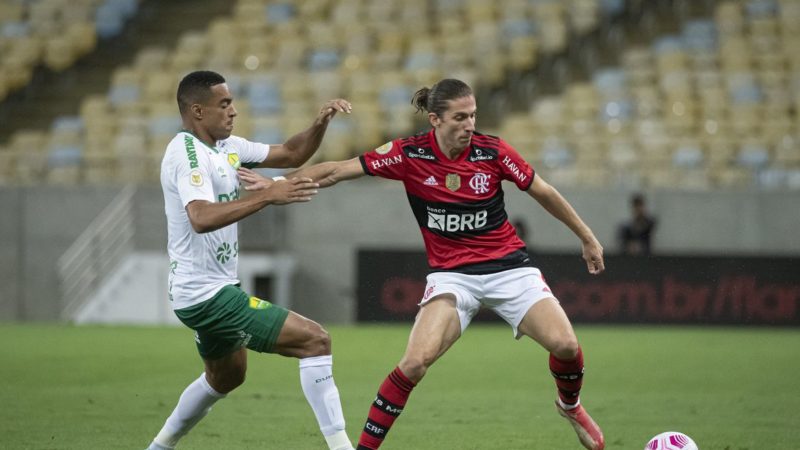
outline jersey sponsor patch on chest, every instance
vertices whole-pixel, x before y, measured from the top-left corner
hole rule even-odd
[[[426,147],[420,147],[408,145],[403,147],[403,153],[410,159],[416,159],[420,160],[433,161],[437,159],[433,152],[432,148]]]
[[[449,213],[442,209],[437,209],[429,207],[427,211],[428,217],[428,228],[445,232],[461,232],[469,230],[474,230],[483,228],[487,224],[488,210],[483,210],[472,213]]]
[[[485,148],[473,147],[471,150],[468,158],[469,162],[488,161],[497,159],[498,153],[497,149],[491,148]]]

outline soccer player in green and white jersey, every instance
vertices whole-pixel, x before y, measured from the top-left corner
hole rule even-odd
[[[150,445],[151,450],[173,449],[184,435],[206,415],[214,403],[243,383],[246,371],[247,349],[298,358],[302,389],[316,417],[329,448],[333,450],[351,450],[352,446],[347,436],[338,391],[332,376],[331,340],[328,334],[318,323],[266,301],[249,295],[240,289],[237,277],[238,241],[237,222],[267,206],[309,201],[319,186],[306,178],[284,180],[279,177],[266,189],[240,199],[237,170],[240,166],[283,168],[301,166],[317,150],[330,120],[339,112],[351,112],[351,104],[339,98],[325,103],[312,125],[282,144],[270,145],[256,143],[231,135],[236,112],[231,94],[222,76],[209,70],[189,73],[180,83],[177,98],[184,129],[168,144],[160,169],[168,227],[168,252],[170,257],[169,294],[175,313],[182,322],[194,330],[198,349],[205,365],[204,373],[184,390],[176,407]]]

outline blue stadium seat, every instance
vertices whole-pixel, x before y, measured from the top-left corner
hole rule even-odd
[[[84,123],[83,119],[79,116],[58,116],[53,122],[51,126],[51,131],[56,132],[68,131],[71,132],[79,132],[83,131],[84,127]]]
[[[753,170],[757,170],[762,169],[768,166],[770,161],[770,157],[769,150],[762,145],[751,143],[744,143],[741,147],[736,159],[737,164],[746,168]]]
[[[48,169],[80,166],[82,159],[82,150],[79,146],[65,145],[59,145],[50,147],[47,160]]]
[[[592,77],[592,82],[598,92],[607,98],[618,98],[624,96],[627,91],[627,77],[625,73],[621,68],[612,67],[597,70]]]
[[[265,11],[267,22],[271,24],[277,24],[284,23],[295,17],[296,11],[293,4],[284,2],[285,3],[272,3],[266,6]]]
[[[313,49],[309,58],[307,66],[310,71],[322,71],[336,69],[340,64],[340,57],[338,52],[333,49]]]
[[[626,4],[625,6],[626,0],[599,0],[599,5],[601,10],[607,15],[611,16],[615,16],[620,14],[625,11]]]
[[[140,88],[136,85],[118,85],[111,88],[109,94],[109,100],[111,104],[116,107],[117,106],[128,104],[138,101],[140,98]]]
[[[634,109],[632,102],[627,99],[622,98],[620,99],[611,99],[600,105],[600,119],[603,123],[613,119],[617,119],[626,122],[632,120]]]
[[[656,40],[652,45],[652,47],[656,55],[669,52],[682,51],[684,48],[684,43],[681,37],[674,35],[667,35]]]
[[[685,143],[678,147],[673,154],[672,163],[674,167],[684,169],[693,169],[701,167],[704,163],[705,158],[702,149],[693,144]]]
[[[168,115],[158,115],[150,118],[148,122],[148,130],[151,135],[156,136],[173,135],[181,130],[182,124],[180,119],[175,113]]]
[[[283,102],[280,87],[277,80],[273,77],[267,76],[260,76],[252,79],[246,90],[246,98],[250,103],[252,112],[259,115],[279,112],[283,110]]]
[[[768,16],[773,16],[777,14],[779,10],[779,6],[775,0],[750,0],[745,3],[745,11],[747,15],[752,18]]]
[[[547,167],[552,169],[557,168],[562,168],[571,166],[575,160],[575,156],[572,150],[567,145],[567,144],[559,139],[547,139],[544,143],[541,152],[543,164]]]
[[[747,104],[758,103],[763,100],[763,93],[753,74],[749,73],[737,73],[728,75],[729,92],[730,100],[735,104]]]
[[[119,34],[124,27],[125,19],[123,12],[115,3],[110,2],[106,2],[96,10],[95,15],[96,32],[100,38],[105,39],[113,37]]]
[[[508,18],[503,21],[502,26],[503,34],[507,41],[517,37],[537,35],[538,27],[536,23],[525,18],[518,17],[516,18]]]
[[[19,38],[29,36],[31,32],[31,28],[29,23],[25,22],[5,22],[0,27],[0,36],[10,38]]]
[[[252,136],[251,140],[255,142],[259,142],[268,144],[272,144],[281,143],[285,141],[284,134],[280,128],[274,127],[275,128],[269,127],[271,128],[262,128],[254,130]]]
[[[690,50],[705,50],[709,51],[716,50],[717,42],[717,33],[716,26],[713,20],[701,19],[696,19],[685,22],[681,35],[684,47]]]

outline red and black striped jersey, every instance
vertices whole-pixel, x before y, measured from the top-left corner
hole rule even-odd
[[[430,132],[392,141],[359,157],[364,170],[369,175],[403,181],[409,202],[422,233],[431,270],[450,270],[479,273],[501,270],[514,266],[531,265],[524,250],[525,245],[507,219],[501,182],[507,180],[514,182],[520,190],[527,190],[532,183],[535,171],[508,143],[497,137],[474,132],[470,146],[454,160],[448,159],[437,145],[433,128]]]

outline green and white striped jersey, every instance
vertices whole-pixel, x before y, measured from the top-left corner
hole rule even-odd
[[[211,232],[199,234],[193,230],[185,208],[192,200],[205,200],[211,202],[225,202],[239,199],[240,185],[237,170],[240,166],[253,167],[265,160],[269,151],[269,145],[251,142],[241,137],[233,136],[218,142],[215,147],[209,147],[190,132],[182,131],[168,145],[161,166],[161,181],[168,227],[168,252],[170,260],[169,293],[173,309],[182,309],[202,302],[212,297],[225,285],[239,283],[237,272],[238,249],[238,227],[235,223]]]

